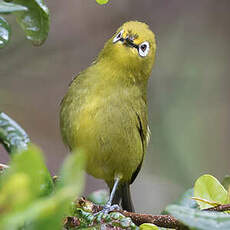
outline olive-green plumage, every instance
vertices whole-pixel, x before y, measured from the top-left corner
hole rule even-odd
[[[110,39],[106,43],[95,62],[90,66],[79,74],[72,82],[61,104],[60,119],[60,125],[61,131],[64,141],[69,147],[72,150],[79,148],[83,149],[87,155],[87,172],[97,178],[104,179],[112,190],[115,178],[119,178],[119,186],[114,198],[118,203],[121,198],[126,199],[124,194],[129,192],[128,186],[135,178],[140,168],[145,153],[149,135],[147,120],[147,105],[146,92],[147,82],[152,70],[155,56],[155,51],[156,47],[154,35],[146,24],[136,21],[132,21],[124,24],[120,27],[115,35]],[[128,210],[132,207],[124,207]]]

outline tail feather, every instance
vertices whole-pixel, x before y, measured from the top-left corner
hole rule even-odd
[[[121,185],[120,186],[117,190],[114,196],[112,203],[115,204],[119,204],[121,203],[122,208],[127,211],[131,212],[135,212],[131,197],[130,189],[130,185],[127,183]]]
[[[126,183],[124,186],[122,186],[121,204],[123,209],[130,212],[135,212],[133,204],[131,197],[130,189],[130,185]]]

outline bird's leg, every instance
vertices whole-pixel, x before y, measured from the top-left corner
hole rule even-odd
[[[118,211],[120,208],[118,204],[116,204],[112,205],[112,201],[113,199],[118,186],[120,179],[119,177],[116,177],[114,181],[114,184],[112,190],[110,194],[109,200],[108,201],[104,207],[100,212],[96,213],[97,216],[98,213],[107,214],[112,211],[117,209]]]
[[[114,184],[111,192],[110,195],[109,199],[104,208],[108,208],[111,209],[111,208],[113,209],[108,211],[111,211],[118,208],[119,210],[119,205],[115,204],[116,205],[112,205],[112,201],[113,199],[118,186],[120,179],[118,176],[117,178],[115,178]]]

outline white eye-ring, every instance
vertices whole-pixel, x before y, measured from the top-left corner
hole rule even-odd
[[[122,35],[124,31],[125,30],[121,30],[114,38],[113,41],[113,43],[115,43],[120,40],[122,39]]]
[[[149,42],[145,41],[146,42],[141,43],[138,48],[139,55],[142,57],[146,57],[148,55],[150,48]]]

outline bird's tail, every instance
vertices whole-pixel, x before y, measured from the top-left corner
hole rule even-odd
[[[116,191],[113,200],[112,204],[121,204],[121,205],[124,211],[125,210],[131,212],[135,212],[131,197],[130,188],[130,187],[129,183],[125,183],[121,185],[120,185]]]

